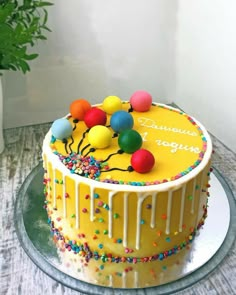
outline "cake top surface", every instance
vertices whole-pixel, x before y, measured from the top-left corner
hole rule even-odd
[[[107,109],[106,104],[96,105],[87,117],[82,120],[76,119],[70,114],[64,118],[69,123],[68,127],[69,131],[67,135],[67,139],[56,139],[54,135],[53,125],[47,136],[50,143],[47,143],[54,155],[58,156],[62,163],[72,174],[76,174],[99,182],[125,185],[140,186],[156,185],[181,179],[184,175],[192,175],[194,170],[199,170],[204,161],[208,161],[211,153],[211,140],[206,130],[201,124],[191,117],[181,111],[165,105],[153,103],[143,111],[138,111],[131,106],[130,102],[122,102],[119,111],[112,114],[107,113]],[[102,123],[92,127],[93,121],[99,118]],[[127,130],[120,130],[120,122],[127,125]],[[120,112],[119,117],[114,115]]]

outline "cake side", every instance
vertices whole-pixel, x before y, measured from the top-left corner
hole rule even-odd
[[[92,284],[115,288],[143,288],[161,285],[182,277],[188,263],[188,262],[192,260],[192,254],[191,249],[192,245],[186,247],[186,251],[179,252],[178,255],[173,255],[164,260],[154,261],[149,261],[146,263],[132,263],[128,262],[116,263],[103,262],[101,259],[97,260],[93,259],[87,262],[85,258],[75,254],[71,251],[68,251],[63,243],[55,238],[55,244],[58,250],[57,252],[60,260],[60,269],[75,278]]]

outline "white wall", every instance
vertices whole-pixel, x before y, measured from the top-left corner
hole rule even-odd
[[[83,97],[94,103],[98,102],[108,95],[115,94],[126,100],[135,90],[146,89],[151,93],[156,101],[167,103],[173,101],[190,114],[198,119],[215,135],[229,147],[236,152],[236,85],[235,81],[236,73],[236,0],[128,0],[124,1],[108,0],[95,1],[91,0],[56,0],[54,7],[50,8],[50,26],[53,32],[48,35],[48,41],[37,46],[41,57],[32,63],[32,71],[25,76],[19,73],[7,72],[4,77],[4,128],[51,121],[67,113],[70,102],[79,97]]]
[[[199,119],[213,134],[234,151],[236,152],[236,46],[236,0],[179,0],[178,15],[178,27],[176,43],[176,91],[174,97],[174,101],[187,112]]]
[[[48,35],[48,41],[39,45],[40,57],[32,63],[31,72],[25,76],[21,74],[9,72],[4,76],[4,124],[5,128],[41,122],[52,121],[68,112],[70,102],[77,98],[82,97],[94,103],[101,102],[107,95],[117,95],[124,99],[128,99],[133,92],[139,89],[144,89],[150,92],[157,101],[160,97],[164,103],[174,81],[174,73],[173,69],[175,53],[173,33],[176,27],[176,3],[173,4],[173,0],[128,0],[124,1],[106,0],[95,1],[91,0],[56,0],[54,6],[50,8],[49,25],[54,31]]]

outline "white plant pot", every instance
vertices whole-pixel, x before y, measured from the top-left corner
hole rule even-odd
[[[2,153],[4,149],[4,145],[3,130],[3,98],[2,83],[2,79],[0,75],[0,154]]]

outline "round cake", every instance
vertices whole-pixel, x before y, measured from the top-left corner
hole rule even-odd
[[[126,102],[115,96],[109,96],[100,104],[93,106],[86,100],[80,98],[71,104],[69,115],[55,121],[46,136],[43,145],[43,163],[45,171],[45,204],[54,238],[65,252],[73,252],[76,260],[82,260],[91,271],[91,276],[94,276],[95,268],[103,265],[102,269],[109,264],[119,264],[123,270],[127,270],[127,264],[142,268],[147,261],[158,265],[162,260],[187,248],[193,241],[197,231],[202,226],[207,215],[207,204],[212,146],[211,140],[206,130],[198,121],[181,111],[166,105],[153,102],[151,95],[144,91],[138,91]]]

